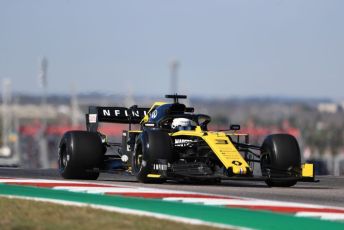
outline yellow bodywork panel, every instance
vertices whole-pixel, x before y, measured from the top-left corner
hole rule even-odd
[[[227,169],[232,168],[234,174],[243,175],[247,174],[249,166],[235,147],[231,142],[224,132],[218,132],[202,131],[199,126],[193,131],[179,131],[172,134],[173,137],[182,136],[196,136],[203,139],[209,146],[219,159],[225,167]]]
[[[313,178],[314,176],[314,166],[313,164],[309,164],[305,163],[307,164],[302,164],[302,177],[308,177]]]

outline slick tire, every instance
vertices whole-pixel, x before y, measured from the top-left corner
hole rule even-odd
[[[84,131],[70,131],[65,133],[60,142],[58,154],[59,156],[58,162],[59,170],[61,176],[66,179],[75,179],[96,180],[99,176],[99,170],[95,171],[95,169],[99,169],[103,158],[104,150],[100,136],[96,133]]]
[[[158,130],[146,130],[141,133],[138,137],[135,144],[135,148],[132,159],[132,173],[136,176],[137,180],[143,183],[162,183],[167,180],[163,178],[152,178],[147,176],[153,171],[153,164],[159,159],[165,159],[167,160],[171,159],[172,153],[172,142],[170,136],[165,132]]]
[[[261,153],[261,168],[263,176],[268,176],[270,172],[269,178],[265,181],[268,186],[273,187],[291,187],[297,183],[297,179],[295,175],[298,174],[301,167],[301,158],[300,149],[297,140],[292,136],[288,134],[275,134],[267,137],[263,143]]]

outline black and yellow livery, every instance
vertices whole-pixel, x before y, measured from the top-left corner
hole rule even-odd
[[[309,164],[301,164],[300,150],[297,141],[293,136],[286,134],[275,134],[267,137],[261,146],[252,145],[248,143],[248,134],[237,134],[241,126],[233,125],[226,131],[208,131],[208,125],[211,120],[209,116],[202,114],[195,114],[193,109],[179,103],[179,99],[183,99],[187,96],[179,95],[169,95],[165,97],[174,99],[174,103],[157,102],[150,108],[139,108],[135,106],[130,108],[118,107],[90,107],[89,112],[86,116],[87,131],[69,131],[63,136],[59,148],[59,169],[62,176],[67,179],[81,178],[86,179],[95,179],[99,176],[99,172],[109,172],[128,171],[135,175],[139,181],[146,183],[161,183],[167,180],[178,180],[218,182],[224,179],[263,180],[270,186],[293,186],[299,181],[315,181],[313,165]],[[110,143],[105,135],[97,131],[99,122],[129,123],[129,130],[123,131],[122,143]],[[257,176],[253,175],[253,167],[255,163],[260,163],[262,175]],[[138,130],[131,130],[131,124],[140,125]]]

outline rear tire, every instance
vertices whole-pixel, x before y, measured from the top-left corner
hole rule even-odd
[[[301,158],[300,149],[297,140],[292,136],[288,134],[275,134],[267,137],[263,143],[261,153],[261,168],[263,176],[270,177],[265,181],[268,186],[273,187],[291,187],[297,183],[297,177],[299,177],[301,172]]]
[[[96,133],[84,131],[70,131],[65,133],[61,140],[59,147],[59,157],[58,162],[60,175],[66,179],[77,179],[96,180],[99,176],[99,171],[94,171],[95,169],[99,169],[102,161],[104,152],[104,148],[102,144],[100,136]]]
[[[153,172],[153,164],[157,162],[158,159],[162,159],[168,162],[171,158],[172,154],[172,144],[170,136],[165,132],[158,130],[148,130],[142,132],[138,137],[136,141],[135,148],[132,159],[132,171],[138,180],[143,183],[162,183],[167,180],[163,178],[151,178],[147,175]]]

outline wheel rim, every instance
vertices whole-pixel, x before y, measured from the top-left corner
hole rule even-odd
[[[64,171],[68,164],[69,158],[68,154],[67,154],[65,146],[63,146],[62,148],[61,146],[59,157],[59,168],[61,172]]]
[[[138,148],[135,154],[134,161],[134,168],[135,172],[138,172],[140,169],[142,165],[142,160],[143,156],[141,147],[138,147]]]

